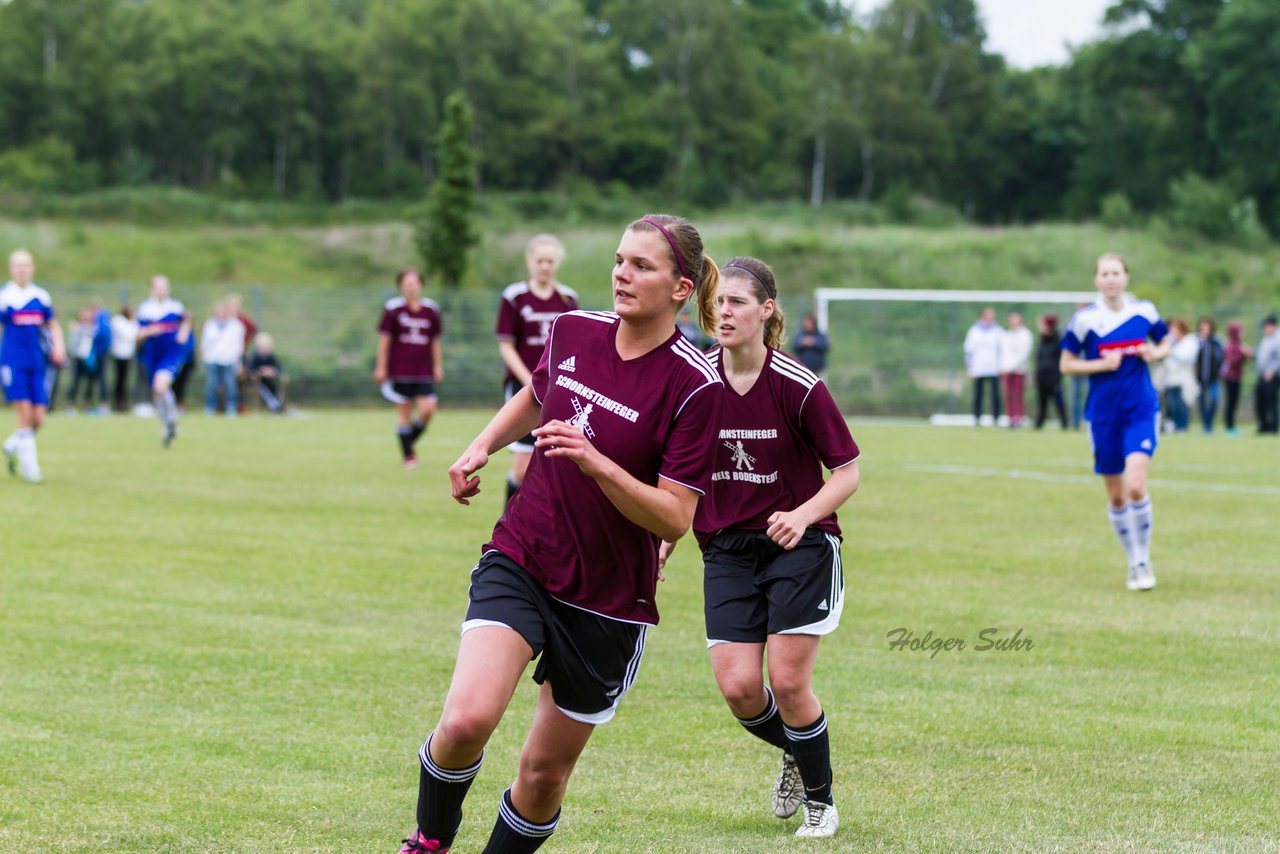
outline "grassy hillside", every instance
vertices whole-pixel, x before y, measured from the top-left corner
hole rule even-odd
[[[738,252],[757,255],[775,264],[787,301],[794,306],[816,286],[1079,290],[1091,287],[1091,259],[1105,251],[1123,251],[1130,257],[1135,292],[1158,300],[1166,313],[1273,303],[1280,299],[1280,248],[1251,250],[1094,225],[1045,225],[1015,228],[867,226],[850,225],[843,209],[815,212],[804,208],[769,206],[698,215],[710,253],[721,261]],[[388,283],[397,268],[417,262],[410,226],[403,221],[316,225],[193,224],[189,217],[154,215],[147,224],[65,217],[54,219],[0,219],[0,247],[28,246],[36,253],[41,281],[54,285],[143,283],[152,272],[165,271],[176,283],[197,283],[242,288],[257,283],[282,286]],[[483,242],[476,252],[472,287],[496,287],[521,276],[523,243],[536,231],[560,233],[570,252],[561,277],[593,303],[607,302],[608,274],[617,235],[631,212],[606,215],[588,224],[549,218],[522,221],[507,210],[492,213],[483,226]]]

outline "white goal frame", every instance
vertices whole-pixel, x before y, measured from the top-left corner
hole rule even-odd
[[[1063,304],[1093,303],[1098,297],[1097,291],[1077,292],[1055,291],[999,291],[919,289],[827,288],[814,289],[814,313],[819,331],[828,331],[829,307],[832,301],[891,301],[916,302]]]

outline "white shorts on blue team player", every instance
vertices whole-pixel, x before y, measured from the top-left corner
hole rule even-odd
[[[1159,411],[1147,415],[1095,418],[1086,424],[1095,459],[1095,473],[1102,475],[1118,475],[1123,473],[1127,456],[1133,453],[1142,453],[1153,457],[1158,441],[1160,415]]]

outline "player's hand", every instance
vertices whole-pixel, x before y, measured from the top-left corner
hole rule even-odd
[[[436,384],[443,382],[445,374],[442,366],[437,365],[434,369],[433,374],[434,381]]]
[[[1099,356],[1099,361],[1101,364],[1101,372],[1109,372],[1117,370],[1120,367],[1123,357],[1118,351],[1112,350],[1108,350]]]
[[[387,372],[385,368],[378,367],[374,369],[373,376],[376,383],[380,385],[387,380]]]
[[[62,366],[66,364],[67,359],[65,349],[55,347],[50,354],[50,358],[55,365]]]
[[[1138,347],[1137,354],[1144,362],[1149,363],[1153,361],[1154,349],[1149,342],[1144,342]]]
[[[609,460],[595,448],[580,429],[560,420],[553,420],[534,430],[535,447],[544,448],[547,457],[568,459],[576,464],[583,473],[594,478],[605,476],[609,466]]]
[[[658,553],[659,580],[664,582],[665,578],[661,571],[665,566],[670,556],[675,550],[677,542],[661,541]]]
[[[779,511],[772,514],[768,520],[767,535],[775,542],[784,548],[789,550],[794,548],[802,538],[808,526],[807,520],[797,511],[783,512]]]
[[[480,478],[472,475],[488,463],[488,454],[483,448],[474,446],[468,448],[456,462],[448,469],[452,496],[459,504],[470,505],[469,499],[480,493]]]

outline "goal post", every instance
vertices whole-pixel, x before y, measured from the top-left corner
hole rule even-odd
[[[969,411],[969,398],[962,350],[964,335],[982,307],[995,307],[999,324],[1006,327],[1008,313],[1020,312],[1035,339],[1040,316],[1056,315],[1059,333],[1063,332],[1076,306],[1096,301],[1097,292],[842,288],[817,288],[814,293],[814,313],[818,328],[828,334],[831,346],[826,382],[842,411],[853,414],[929,416]],[[1034,395],[1034,387],[1028,389],[1028,407]]]

